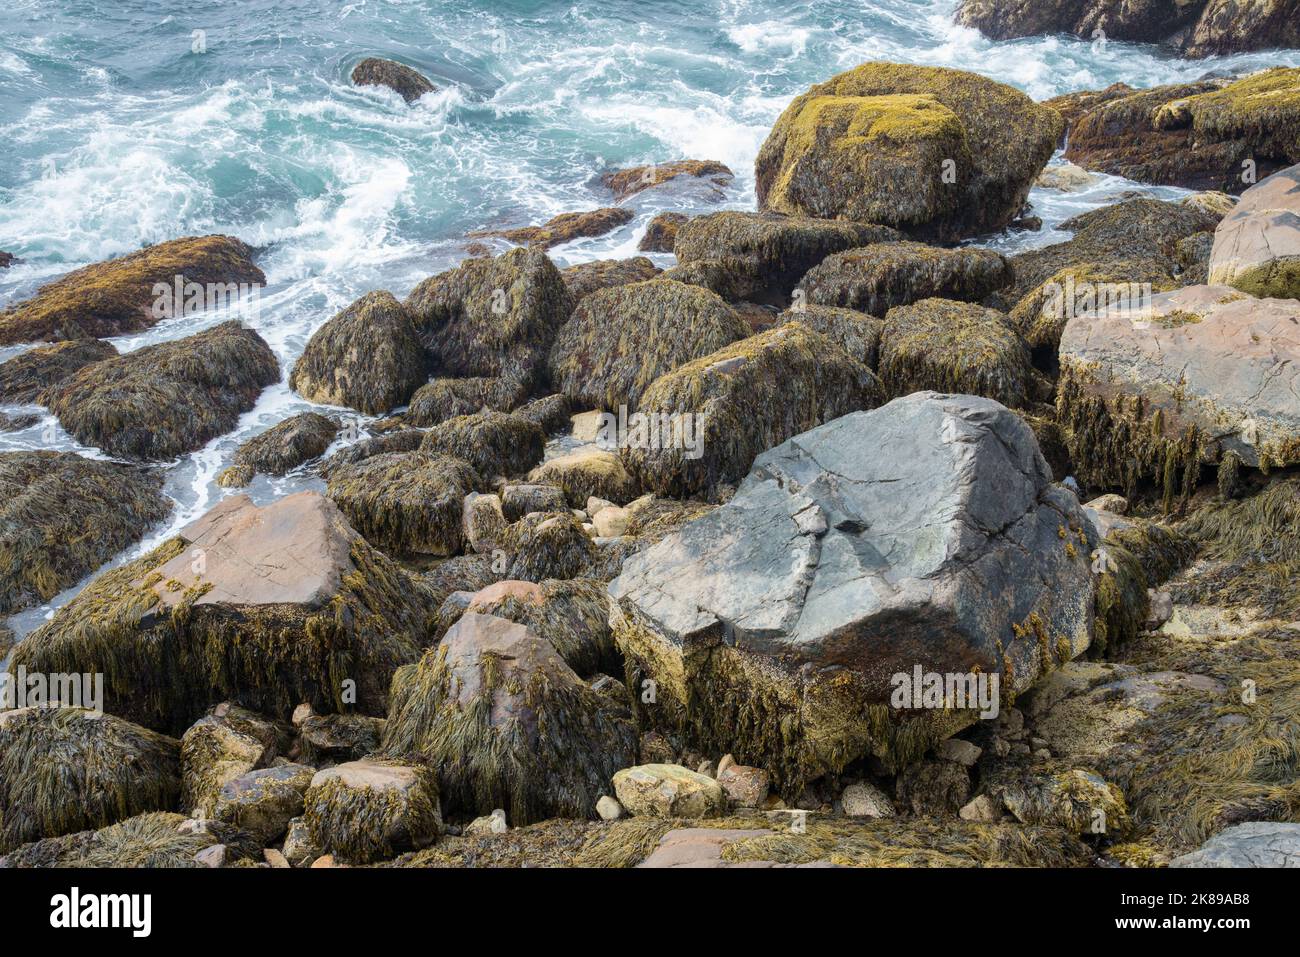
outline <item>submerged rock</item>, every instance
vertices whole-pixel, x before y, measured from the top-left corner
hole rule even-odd
[[[153,461],[167,460],[201,448],[212,439],[233,429],[240,415],[252,408],[263,389],[279,381],[280,373],[276,357],[259,334],[231,320],[189,337],[144,347],[136,351],[91,364],[49,387],[39,398],[78,441],[124,458]]]
[[[352,82],[359,86],[365,85],[384,86],[396,92],[408,103],[412,103],[427,93],[436,91],[437,87],[421,74],[409,66],[388,59],[369,57],[359,62],[352,71],[351,76]]]
[[[288,418],[242,444],[234,455],[232,466],[220,475],[217,482],[226,487],[247,485],[257,473],[281,476],[307,461],[320,457],[333,442],[340,428],[339,424],[334,420],[315,412],[306,412]]]
[[[657,187],[679,177],[703,179],[718,187],[729,185],[734,176],[732,170],[721,162],[706,160],[679,160],[670,162],[610,171],[601,175],[600,182],[613,192],[616,200],[620,202],[644,190]]]
[[[942,68],[872,62],[836,76],[796,97],[778,120],[756,159],[756,186],[760,210],[893,226],[919,238],[952,241],[1003,228],[1020,214],[1032,183],[1053,153],[1064,126],[1059,115],[1015,89],[971,73]]]
[[[34,403],[47,388],[67,378],[85,366],[118,355],[117,350],[110,343],[97,339],[90,338],[64,341],[53,345],[34,348],[0,364],[0,402],[16,404]]]
[[[87,459],[73,453],[33,451],[0,453],[0,615],[49,601],[141,537],[150,526],[164,519],[172,505],[162,493],[161,475],[128,465]]]
[[[115,336],[149,328],[165,317],[190,313],[189,303],[172,303],[172,292],[178,280],[203,288],[203,304],[208,307],[219,298],[222,303],[265,284],[265,274],[252,262],[253,249],[237,239],[221,235],[181,238],[160,243],[121,257],[83,267],[41,287],[34,296],[0,311],[0,345],[38,341],[50,341]],[[166,299],[160,304],[160,289],[165,289]]]
[[[1001,695],[1021,692],[1044,673],[1084,651],[1091,637],[1093,583],[1089,565],[1093,533],[1074,495],[1053,485],[1032,433],[1020,418],[990,399],[917,393],[874,410],[844,416],[761,455],[732,501],[626,560],[622,575],[611,584],[611,623],[634,682],[654,679],[658,702],[642,712],[656,726],[686,731],[692,744],[707,754],[733,750],[739,760],[768,769],[785,795],[797,795],[802,784],[870,752],[899,768],[977,717],[974,709],[912,712],[890,705],[898,684],[891,676],[922,672],[998,675]]]
[[[582,238],[600,237],[632,221],[635,215],[632,209],[621,207],[610,207],[589,211],[565,213],[556,216],[543,225],[496,231],[475,232],[469,235],[476,237],[499,237],[513,243],[543,249],[547,249]]]
[[[1255,296],[1300,299],[1300,164],[1276,173],[1245,192],[1237,205],[1220,223],[1215,232],[1208,268],[1209,284],[1231,286]]]

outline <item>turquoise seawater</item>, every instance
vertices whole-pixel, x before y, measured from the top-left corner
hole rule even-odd
[[[0,25],[0,139],[8,147],[0,169],[0,247],[24,261],[0,274],[0,305],[29,295],[40,283],[72,268],[180,235],[231,233],[258,247],[268,283],[255,312],[244,316],[276,350],[286,374],[313,330],[362,293],[381,287],[403,297],[416,282],[463,259],[468,230],[541,222],[557,213],[609,204],[593,180],[606,168],[683,158],[721,159],[738,173],[721,206],[753,208],[753,160],[775,117],[805,87],[866,60],[885,59],[971,69],[1016,86],[1037,98],[1124,81],[1139,87],[1300,60],[1295,50],[1196,62],[1172,59],[1156,48],[1051,37],[996,44],[951,23],[957,0],[792,3],[787,0],[352,0],[153,0],[10,0]],[[139,547],[148,546],[230,494],[213,483],[239,442],[303,407],[283,382],[267,392],[234,432],[169,466],[168,493],[177,501],[173,516]],[[703,198],[650,192],[632,200],[636,221],[608,236],[560,247],[552,253],[559,264],[632,255],[649,218],[663,207],[705,212]],[[1107,177],[1083,194],[1036,192],[1031,196],[1048,229],[986,240],[1002,249],[1066,238],[1051,227],[1070,215],[1112,201],[1136,184]],[[412,107],[385,90],[352,87],[347,76],[357,60],[370,54],[402,59],[441,88]],[[46,417],[36,428],[0,435],[0,448],[84,449]],[[145,334],[114,340],[121,351],[189,334],[229,314],[167,321]],[[260,479],[250,491],[263,500],[310,484],[310,478]],[[21,633],[51,612],[46,606],[14,620]]]

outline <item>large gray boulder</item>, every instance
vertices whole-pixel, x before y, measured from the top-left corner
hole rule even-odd
[[[1209,266],[1209,283],[1231,286],[1256,296],[1300,299],[1300,165],[1295,165],[1270,176],[1243,193],[1236,207],[1221,222],[1216,230]]]
[[[738,761],[770,769],[784,794],[797,793],[801,784],[871,752],[897,768],[918,757],[932,744],[977,719],[977,710],[915,710],[891,705],[899,675],[982,673],[986,690],[1014,695],[1030,686],[1044,671],[1080,654],[1091,641],[1093,587],[1089,561],[1095,537],[1074,494],[1055,486],[1028,425],[992,399],[922,392],[834,420],[760,455],[732,501],[626,560],[621,576],[611,583],[611,623],[634,679],[653,680],[655,704],[641,706],[650,722],[684,730],[703,753],[734,753]]]
[[[1217,834],[1197,850],[1172,860],[1169,866],[1177,868],[1240,868],[1249,867],[1272,868],[1300,868],[1300,824],[1265,821],[1256,821],[1236,825]]]

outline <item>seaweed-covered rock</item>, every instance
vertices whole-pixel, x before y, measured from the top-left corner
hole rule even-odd
[[[800,322],[839,345],[849,355],[874,371],[878,363],[878,351],[884,325],[883,320],[856,310],[827,306],[798,305],[782,313],[778,318],[778,325],[794,322]]]
[[[950,709],[918,709],[899,693],[898,676],[925,673],[985,674],[985,699],[1020,693],[1043,674],[1082,653],[1091,639],[1093,580],[1088,559],[1096,536],[1072,493],[1054,486],[1031,431],[1019,417],[992,400],[920,392],[873,410],[846,415],[761,455],[732,500],[626,560],[620,577],[610,584],[612,625],[634,684],[648,677],[656,682],[656,704],[641,711],[657,727],[685,732],[688,744],[705,753],[732,752],[742,763],[767,768],[784,795],[796,797],[802,784],[871,752],[897,769],[913,761],[935,743],[977,719],[971,697]]]
[[[714,186],[722,187],[730,183],[734,176],[731,169],[720,162],[708,160],[680,160],[605,172],[600,177],[601,183],[613,192],[616,200],[620,202],[644,190],[658,187],[679,177],[708,180]]]
[[[1216,285],[1229,285],[1255,296],[1300,299],[1300,165],[1296,165],[1271,176],[1245,192],[1236,206],[1220,223],[1215,232],[1209,264],[1208,283]]]
[[[307,701],[320,713],[352,709],[371,715],[386,714],[388,684],[397,666],[414,661],[425,644],[440,598],[369,545],[349,526],[331,502],[315,492],[301,492],[260,508],[243,495],[230,497],[144,557],[100,575],[16,648],[11,663],[35,673],[105,673],[107,709],[151,727],[184,730],[211,705],[228,700],[274,718],[285,719],[296,705]]]
[[[430,81],[417,71],[407,65],[388,59],[369,57],[359,62],[352,71],[351,76],[352,82],[358,86],[367,85],[386,87],[398,93],[408,104],[437,89]]]
[[[600,237],[632,221],[635,215],[632,209],[621,207],[608,207],[595,210],[559,214],[543,225],[496,231],[484,231],[472,233],[471,237],[499,237],[513,243],[543,249],[547,249],[582,238]]]
[[[561,392],[530,401],[514,410],[513,414],[535,423],[548,435],[563,431],[570,423],[572,412],[572,405],[568,397]]]
[[[1214,79],[1137,91],[1101,103],[1078,118],[1071,128],[1066,158],[1082,167],[1146,182],[1238,193],[1261,177],[1300,161],[1300,68],[1275,68],[1229,83]]]
[[[260,857],[261,848],[244,832],[216,822],[206,822],[204,827],[193,827],[195,822],[179,814],[164,812],[146,812],[97,830],[44,839],[21,847],[0,859],[0,867],[147,868],[197,868],[205,865],[196,860],[197,854],[223,842],[232,858],[244,859],[255,853]]]
[[[266,342],[254,331],[231,320],[183,339],[147,346],[131,353],[93,363],[49,387],[40,397],[68,432],[84,444],[95,445],[116,456],[144,460],[166,460],[197,449],[234,427],[240,415],[252,408],[263,389],[279,380],[279,364]]]
[[[433,360],[435,373],[438,377],[500,379],[517,390],[517,396],[510,404],[490,406],[506,412],[524,400],[544,362],[555,332],[572,311],[572,300],[560,272],[541,249],[515,249],[495,258],[467,260],[457,268],[427,279],[416,286],[405,303]],[[461,408],[450,415],[477,412],[483,403],[471,408]]]
[[[564,489],[554,485],[540,484],[518,484],[506,486],[502,492],[502,507],[506,521],[513,522],[532,512],[544,512],[561,511],[567,507]]]
[[[64,379],[91,363],[116,356],[118,351],[109,343],[96,338],[70,340],[32,349],[0,364],[0,402],[16,404],[34,403],[45,389]]]
[[[1154,297],[1147,307],[1071,319],[1061,339],[1062,380],[1057,398],[1061,421],[1070,429],[1071,454],[1080,467],[1079,477],[1095,488],[1118,487],[1133,499],[1142,480],[1162,484],[1166,508],[1191,495],[1198,483],[1202,463],[1231,462],[1264,469],[1300,462],[1300,411],[1295,400],[1295,368],[1300,352],[1300,303],[1294,300],[1256,299],[1228,287],[1194,286]]]
[[[1060,116],[1015,89],[974,74],[943,68],[872,62],[836,76],[796,97],[778,120],[756,159],[756,187],[760,209],[894,226],[916,237],[950,241],[1003,228],[1020,214],[1032,183],[1053,153],[1064,126]]]
[[[484,477],[516,476],[526,472],[542,460],[546,441],[545,434],[540,426],[524,417],[485,409],[475,414],[450,419],[435,426],[426,433],[420,451],[427,454],[455,456],[467,462]]]
[[[893,307],[933,298],[978,302],[1012,281],[1012,272],[1005,258],[993,251],[973,248],[944,249],[911,242],[900,242],[875,245],[834,254],[812,269],[799,281],[795,295],[812,305],[850,308],[880,316]]]
[[[314,333],[290,374],[290,387],[310,401],[353,408],[366,414],[379,415],[406,403],[427,378],[427,360],[408,311],[389,292],[379,291],[366,294],[328,321]]]
[[[1023,407],[1029,399],[1032,374],[1029,352],[1002,313],[981,306],[931,298],[908,306],[895,307],[887,313],[881,343],[878,371],[887,393],[896,397],[920,390],[961,392],[990,398],[1012,407]]]
[[[1022,823],[1061,827],[1074,834],[1105,834],[1122,837],[1128,826],[1127,810],[1121,790],[1092,771],[1077,769],[1054,769],[1023,774],[995,785],[994,789],[1008,810]]]
[[[646,764],[620,770],[613,777],[612,783],[620,803],[631,815],[675,819],[694,819],[720,816],[726,805],[726,796],[721,785],[712,778],[678,765],[660,764]]]
[[[721,298],[707,290],[663,278],[602,290],[584,299],[555,337],[548,363],[552,383],[579,405],[617,411],[622,405],[635,410],[644,391],[657,377],[750,334],[748,328]]]
[[[470,492],[464,499],[462,510],[462,528],[466,550],[480,554],[492,552],[504,542],[507,525],[500,497],[496,495]]]
[[[445,810],[469,817],[504,808],[508,820],[518,826],[553,816],[589,818],[615,771],[634,762],[638,740],[628,712],[613,700],[590,689],[565,662],[553,646],[522,625],[474,612],[464,615],[418,665],[401,670],[393,682],[393,706],[385,733],[384,750],[392,755],[417,754],[438,769]]]
[[[139,538],[147,529],[170,513],[170,503],[162,493],[162,477],[137,467],[88,459],[73,453],[34,451],[0,453],[0,615],[31,605],[49,601]]]
[[[674,212],[664,212],[658,214],[650,221],[644,234],[638,244],[638,250],[646,252],[658,252],[669,253],[673,252],[679,227],[690,219],[686,214]]]
[[[547,460],[530,472],[528,482],[532,484],[554,486],[561,489],[572,507],[581,509],[592,495],[616,503],[626,503],[638,495],[636,482],[625,467],[618,453],[612,450],[593,448],[584,448],[571,453]]]
[[[321,850],[346,862],[363,864],[396,856],[400,852],[422,848],[434,842],[443,829],[436,775],[429,767],[381,759],[369,759],[347,763],[315,773],[306,796],[305,822],[312,840]]]
[[[411,398],[405,420],[413,426],[429,427],[458,416],[470,415],[487,408],[504,412],[513,409],[528,398],[529,387],[524,381],[504,376],[495,377],[435,378],[419,388]]]
[[[573,265],[562,270],[563,279],[575,305],[587,296],[602,289],[645,281],[656,277],[663,271],[644,256],[625,259],[600,260]]]
[[[276,755],[285,733],[273,722],[249,710],[227,702],[216,706],[182,735],[180,755],[182,781],[181,808],[194,816],[212,817],[219,793],[225,784],[250,772],[267,766]]]
[[[131,815],[173,807],[180,791],[179,742],[113,716],[75,708],[32,707],[0,712],[0,853],[30,841],[106,826]]]
[[[221,787],[213,812],[216,820],[233,825],[247,832],[265,846],[283,835],[287,829],[289,821],[302,814],[304,794],[313,781],[314,769],[304,765],[289,763],[252,771],[231,780]]]
[[[664,276],[707,288],[731,302],[748,301],[785,303],[798,280],[810,269],[835,252],[902,239],[901,234],[890,228],[859,223],[765,213],[726,211],[693,218],[679,228],[674,250],[679,263]]]
[[[323,455],[332,443],[340,428],[336,421],[318,413],[308,412],[290,417],[242,444],[234,455],[232,466],[219,476],[218,483],[228,487],[248,485],[255,474],[283,475],[305,462]]]
[[[0,311],[0,345],[37,341],[55,341],[93,337],[109,337],[149,328],[168,315],[180,315],[182,308],[161,308],[158,293],[165,291],[168,304],[177,279],[203,287],[205,306],[256,290],[266,281],[263,273],[252,261],[253,249],[230,236],[215,235],[177,239],[150,246],[128,255],[83,267],[41,287],[34,296]],[[188,298],[183,311],[190,312]]]
[[[507,555],[506,578],[537,582],[550,578],[569,579],[585,575],[597,559],[597,551],[582,524],[569,511],[557,513],[538,513],[526,515],[507,529],[502,546]]]
[[[301,751],[304,760],[311,764],[336,763],[358,760],[376,751],[380,746],[385,724],[384,719],[358,714],[309,715],[299,726]]]
[[[455,456],[418,452],[406,453],[386,453],[331,471],[326,491],[350,523],[376,547],[402,555],[450,556],[462,550],[462,509],[465,496],[480,486],[481,480],[470,464]]]
[[[392,431],[368,437],[338,450],[321,462],[317,469],[321,475],[327,478],[340,469],[386,453],[415,452],[423,441],[424,432],[418,429],[399,428]]]
[[[660,377],[646,392],[640,405],[653,420],[642,437],[629,420],[629,443],[620,450],[622,461],[642,489],[663,496],[681,497],[713,494],[720,485],[738,482],[747,474],[756,456],[788,439],[848,413],[877,406],[885,397],[875,374],[831,340],[798,323],[790,323],[733,344]]]

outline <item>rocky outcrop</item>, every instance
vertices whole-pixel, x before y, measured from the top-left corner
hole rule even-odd
[[[542,225],[495,231],[482,231],[471,233],[471,237],[485,238],[498,237],[516,244],[545,249],[583,238],[599,237],[631,222],[635,215],[632,209],[621,207],[608,207],[595,210],[560,214]]]
[[[353,408],[368,415],[379,415],[406,403],[428,377],[428,362],[409,313],[390,293],[380,291],[368,293],[328,321],[314,333],[290,374],[290,387],[310,401]]]
[[[634,762],[638,741],[628,712],[608,696],[592,691],[563,660],[552,645],[522,625],[470,611],[450,629],[439,646],[429,651],[418,665],[401,670],[393,682],[393,705],[383,741],[386,752],[395,756],[416,754],[438,769],[441,796],[447,812],[471,817],[503,808],[509,822],[519,825],[555,816],[589,818],[616,771]]]
[[[653,279],[663,271],[644,256],[621,260],[600,260],[578,264],[564,269],[560,272],[575,305],[589,295],[602,289]]]
[[[97,446],[114,456],[147,461],[165,461],[195,450],[234,427],[240,415],[252,408],[263,389],[279,380],[279,364],[266,342],[254,331],[231,320],[183,339],[151,345],[117,357],[90,364],[47,389],[40,397],[68,432],[84,444]]]
[[[1300,164],[1276,173],[1245,192],[1237,205],[1220,223],[1216,230],[1209,263],[1208,280],[1210,284],[1231,286],[1255,296],[1300,299]]]
[[[609,171],[601,175],[599,182],[613,192],[615,199],[620,202],[642,191],[660,186],[679,177],[705,180],[717,188],[726,187],[734,177],[732,170],[721,162],[706,160],[679,160],[670,162]]]
[[[976,75],[951,69],[871,62],[839,75],[798,96],[780,117],[756,159],[756,186],[760,210],[894,226],[917,238],[951,241],[1003,228],[1020,214],[1032,183],[1051,156],[1064,126],[1059,115],[1014,89]]]
[[[340,428],[336,421],[318,413],[306,412],[288,418],[242,444],[236,452],[231,467],[218,477],[219,484],[229,487],[246,486],[257,473],[282,476],[305,462],[320,457],[331,445]]]
[[[944,249],[911,242],[900,242],[875,245],[831,255],[804,275],[796,288],[795,295],[811,305],[850,308],[882,317],[891,308],[930,298],[977,302],[1012,282],[1012,271],[1004,257],[992,251],[972,248]]]
[[[425,434],[419,451],[427,454],[453,456],[468,462],[480,475],[488,478],[517,476],[526,472],[542,460],[546,438],[541,426],[521,416],[484,410],[473,415],[455,417],[436,425]]]
[[[622,575],[610,584],[611,622],[634,684],[653,679],[657,703],[641,714],[658,727],[684,730],[691,745],[706,753],[734,752],[739,761],[770,770],[783,793],[796,796],[802,784],[870,752],[899,768],[977,716],[969,699],[950,710],[913,709],[915,699],[899,696],[899,681],[916,673],[984,675],[985,699],[1022,692],[1040,676],[1084,651],[1091,637],[1093,532],[1073,494],[1054,486],[1030,429],[1005,407],[984,398],[917,393],[869,412],[853,413],[792,439],[760,457],[732,501],[624,561]]]
[[[28,350],[0,364],[0,402],[16,404],[34,403],[47,388],[67,378],[85,366],[118,355],[117,350],[109,343],[96,339],[77,339]]]
[[[172,505],[162,493],[162,476],[132,466],[86,459],[73,453],[36,451],[0,453],[0,615],[52,599],[141,537],[146,530],[168,514]]]
[[[106,710],[151,727],[181,732],[213,704],[227,700],[274,718],[286,719],[295,706],[308,701],[320,714],[350,709],[373,715],[386,714],[389,682],[397,667],[415,660],[426,642],[438,601],[423,584],[367,545],[327,499],[314,492],[301,492],[259,509],[245,496],[232,496],[146,556],[100,575],[16,648],[11,664],[44,673],[104,673]]]
[[[351,81],[358,86],[369,85],[386,87],[399,94],[408,104],[437,89],[430,81],[417,71],[407,65],[386,59],[372,57],[361,60],[352,70]]]
[[[681,225],[690,219],[686,214],[674,212],[665,212],[656,215],[647,226],[646,232],[638,244],[638,250],[646,252],[657,252],[672,253],[675,245],[677,233]]]
[[[86,266],[41,287],[33,297],[0,311],[0,345],[28,342],[115,336],[152,327],[159,320],[211,308],[214,300],[224,304],[266,283],[264,274],[252,261],[253,249],[231,236],[214,235],[170,240],[115,259]],[[178,279],[183,282],[184,304],[172,302]],[[190,284],[202,289],[195,300]]]
[[[795,285],[807,271],[835,252],[901,239],[901,234],[889,228],[857,223],[771,214],[728,211],[695,217],[679,228],[674,249],[679,265],[668,271],[665,276],[710,289],[731,302],[748,301],[786,304]]]
[[[170,809],[180,792],[178,742],[120,719],[79,708],[30,707],[0,712],[0,853],[27,842],[105,826],[142,812]]]
[[[883,390],[871,370],[813,329],[794,322],[740,341],[659,377],[646,392],[639,406],[655,419],[629,423],[628,442],[619,451],[625,466],[643,490],[663,496],[680,497],[714,494],[720,485],[736,483],[747,474],[756,456],[794,436],[851,412],[874,407],[884,400]]]
[[[707,290],[666,279],[659,279],[603,290],[584,299],[556,335],[548,363],[552,384],[579,406],[617,412],[621,406],[636,410],[647,387],[658,377],[748,335],[750,331],[721,298]]]

